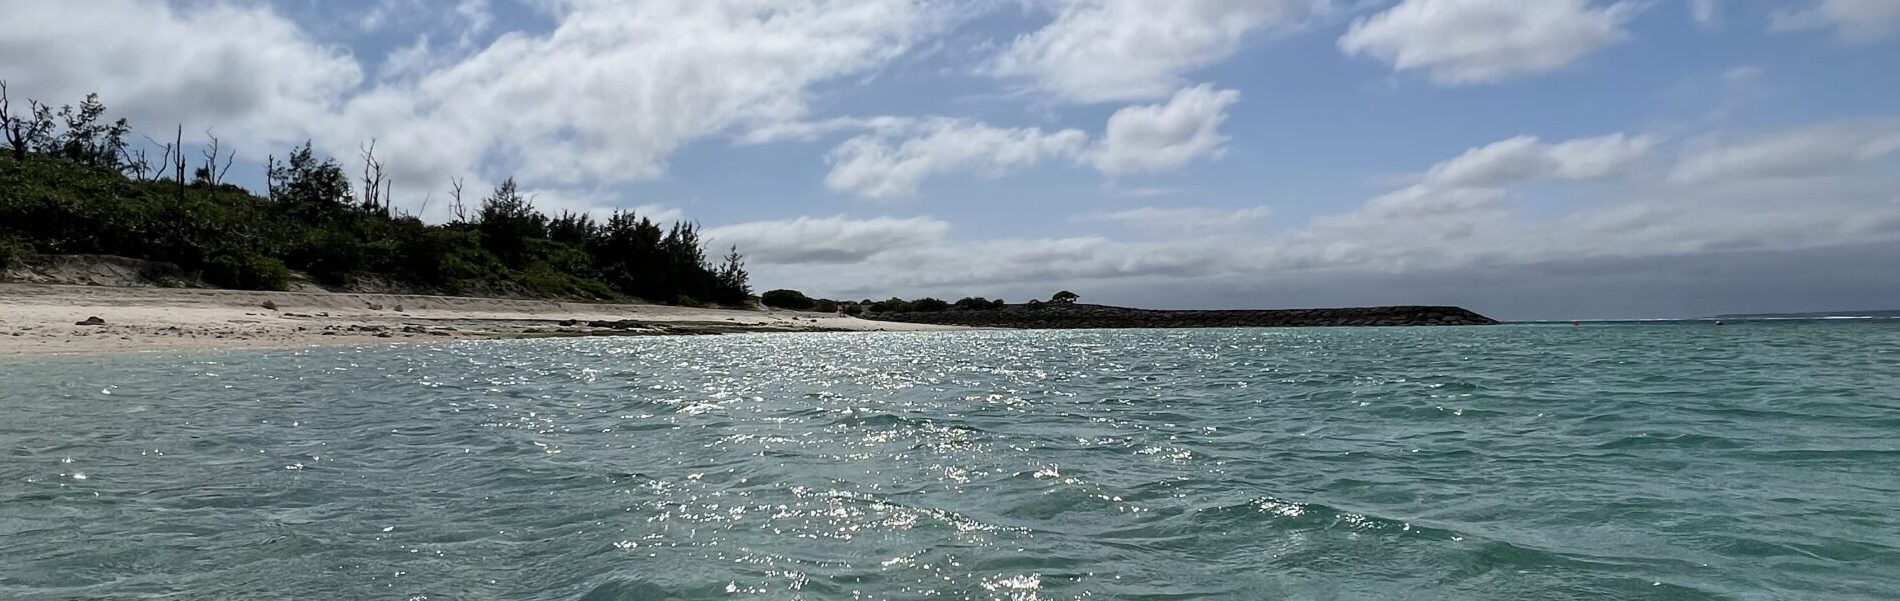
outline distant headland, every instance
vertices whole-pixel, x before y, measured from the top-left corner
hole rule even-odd
[[[773,290],[760,296],[765,306],[798,310],[833,311],[877,321],[988,328],[1039,329],[1263,327],[1385,326],[1494,325],[1500,322],[1475,312],[1456,306],[1408,306],[1259,310],[1155,310],[1078,303],[1079,296],[1069,291],[1058,292],[1047,301],[1035,300],[1015,304],[975,297],[949,302],[933,298],[906,300],[894,298],[881,301],[839,301],[810,298],[793,290]]]

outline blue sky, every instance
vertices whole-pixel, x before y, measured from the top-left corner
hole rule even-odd
[[[697,222],[750,256],[756,284],[840,297],[985,295],[1019,300],[1068,287],[1092,301],[1167,307],[1453,303],[1509,318],[1637,317],[1900,306],[1900,77],[1900,2],[1893,0],[851,0],[101,0],[83,3],[0,0],[13,25],[0,32],[0,74],[17,94],[66,103],[91,90],[147,131],[210,129],[241,150],[238,182],[256,186],[256,163],[305,139],[348,161],[371,138],[396,175],[398,203],[430,220],[445,220],[448,180],[463,177],[474,190],[516,176],[545,209],[605,213],[618,208]]]

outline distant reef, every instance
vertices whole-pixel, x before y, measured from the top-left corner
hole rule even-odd
[[[1900,318],[1900,309],[1881,310],[1835,311],[1792,313],[1727,314],[1713,316],[1709,319],[1731,319],[1735,320],[1750,319],[1811,319],[1834,318]]]
[[[869,313],[864,316],[869,319],[900,322],[981,327],[1033,329],[1267,327],[1496,325],[1498,321],[1463,308],[1452,306],[1407,306],[1266,310],[1154,310],[1083,304],[1042,303],[1010,305],[997,309]]]

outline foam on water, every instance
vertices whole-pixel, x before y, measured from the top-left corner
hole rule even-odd
[[[1596,327],[889,333],[466,342],[403,347],[26,359],[0,362],[0,598],[701,599],[1264,599],[1890,599],[1900,576],[1900,324],[1880,320]]]

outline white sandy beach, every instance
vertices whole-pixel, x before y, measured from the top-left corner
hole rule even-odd
[[[829,314],[772,310],[746,311],[635,304],[606,304],[418,295],[241,291],[30,284],[0,284],[0,355],[86,353],[233,348],[265,348],[464,339],[537,337],[542,336],[704,334],[751,332],[872,331],[922,331],[963,329],[954,327],[872,321]],[[95,316],[105,322],[101,325],[76,325]]]

